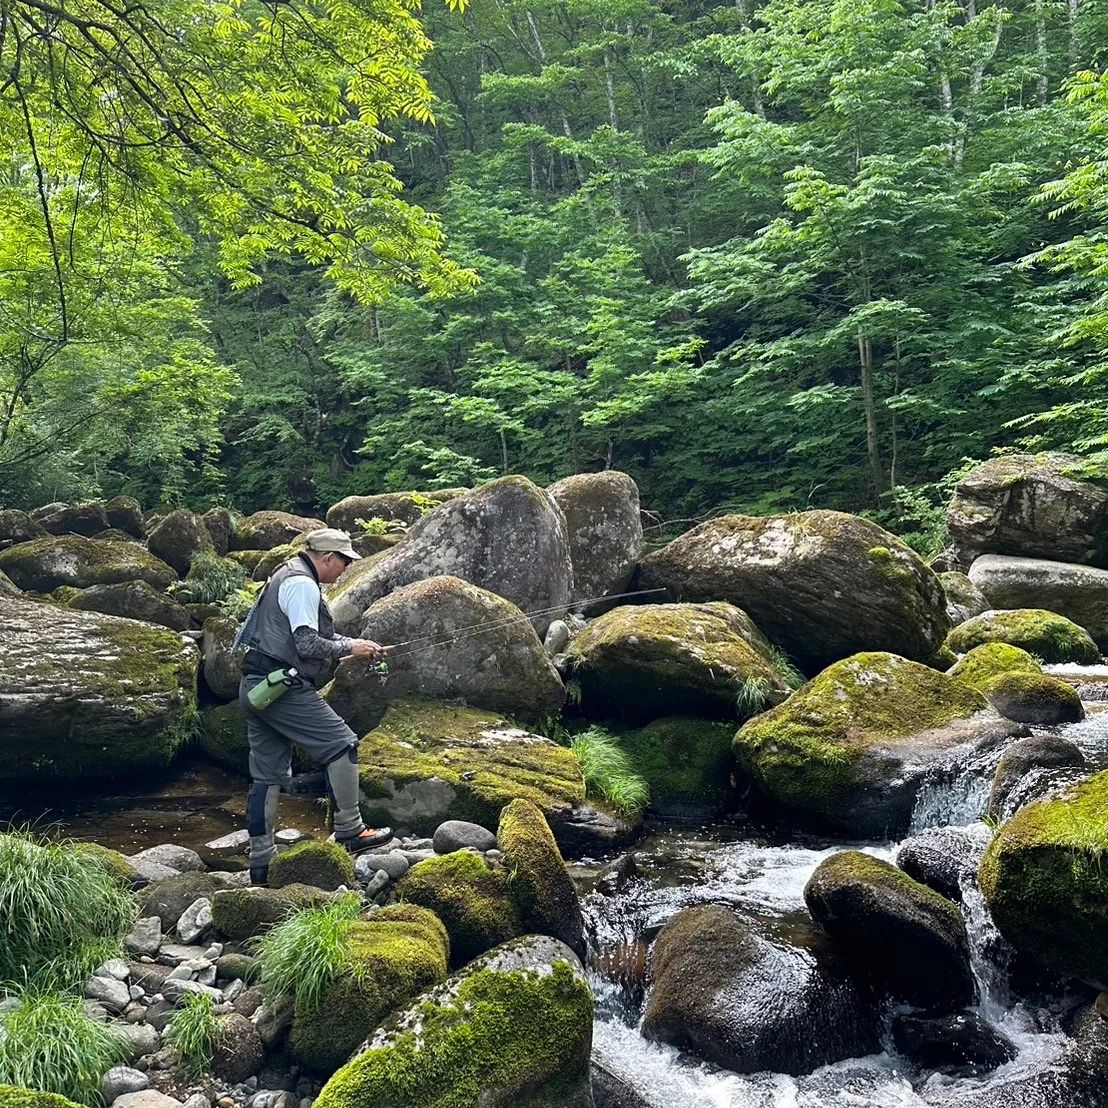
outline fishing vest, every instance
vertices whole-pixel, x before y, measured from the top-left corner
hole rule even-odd
[[[303,556],[298,556],[275,571],[267,582],[247,617],[235,640],[235,648],[257,652],[285,667],[295,667],[300,675],[310,681],[315,679],[324,668],[325,659],[303,658],[298,655],[289,619],[279,604],[279,592],[282,583],[289,578],[299,576],[307,577],[318,585],[318,580],[313,569]],[[333,617],[320,588],[318,616],[318,633],[323,638],[332,638],[334,630]]]

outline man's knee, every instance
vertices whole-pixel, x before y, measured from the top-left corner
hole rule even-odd
[[[358,742],[356,739],[353,743],[344,748],[337,751],[325,760],[323,764],[325,768],[330,766],[341,759],[346,759],[351,763],[356,765],[358,761]]]

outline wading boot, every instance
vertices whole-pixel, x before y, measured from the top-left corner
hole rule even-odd
[[[250,885],[256,887],[268,887],[269,867],[267,863],[266,865],[250,866]]]
[[[355,855],[374,847],[382,845],[391,840],[393,836],[392,829],[388,827],[377,829],[363,829],[357,836],[343,837],[336,836],[336,841],[343,846],[350,854]]]

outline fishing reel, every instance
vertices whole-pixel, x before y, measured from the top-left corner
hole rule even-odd
[[[389,674],[389,667],[387,661],[382,659],[371,664],[369,668],[369,673],[375,675],[379,684],[383,685],[387,682]]]

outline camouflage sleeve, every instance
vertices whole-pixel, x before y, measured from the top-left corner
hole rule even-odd
[[[325,660],[338,660],[351,655],[353,640],[344,636],[336,635],[330,639],[322,637],[316,630],[307,626],[300,626],[293,632],[293,636],[297,652],[301,657]]]

